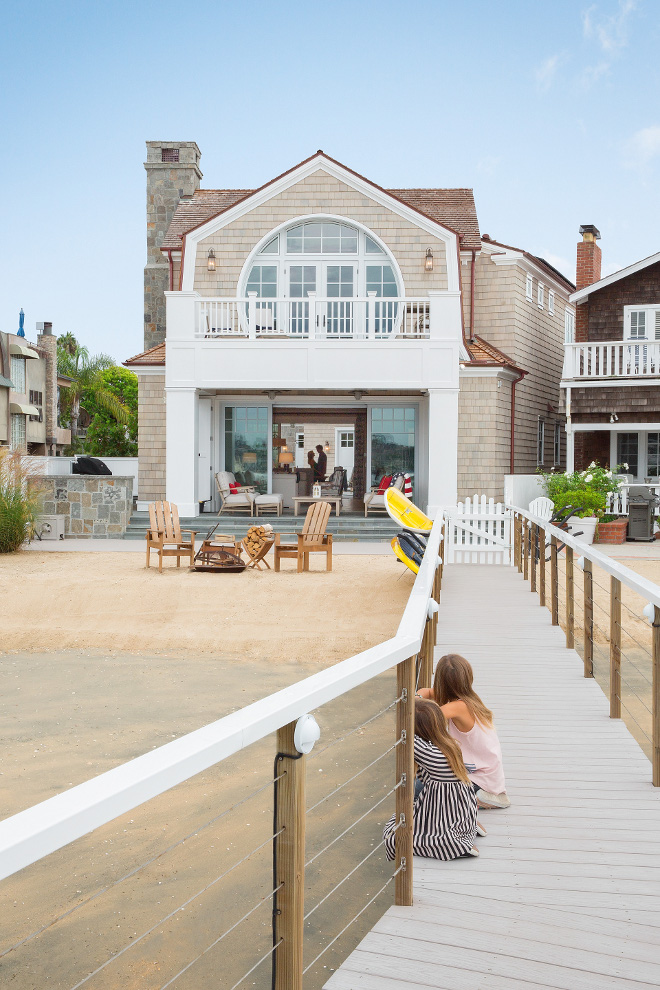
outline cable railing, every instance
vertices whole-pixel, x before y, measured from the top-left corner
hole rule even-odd
[[[567,648],[575,648],[582,655],[585,677],[595,677],[609,700],[610,717],[623,719],[652,763],[652,783],[660,787],[660,587],[597,549],[523,509],[513,506],[513,564],[530,584],[530,591],[538,591],[540,604],[550,609],[553,624],[564,628]],[[601,573],[609,576],[609,583],[602,580]]]
[[[266,980],[276,990],[301,990],[323,977],[323,966],[365,915],[392,886],[395,904],[412,904],[412,846],[414,699],[416,686],[430,686],[441,584],[444,524],[440,513],[429,536],[427,548],[395,637],[0,822],[0,878],[18,892],[23,870],[68,847],[84,839],[91,850],[95,832],[138,808],[162,815],[167,792],[247,751],[264,763],[264,745],[269,746],[274,772],[251,789],[168,842],[144,852],[136,845],[133,863],[123,863],[80,894],[78,902],[51,910],[0,945],[0,967],[9,974],[15,956],[30,951],[30,972],[43,944],[45,973],[52,973],[55,940],[91,932],[112,897],[113,937],[95,948],[74,978],[65,973],[58,984],[71,990],[129,983],[162,943],[163,934],[203,917],[175,956],[167,952],[148,982],[161,990],[200,986],[211,963],[218,987],[231,990]],[[310,712],[333,712],[332,701],[345,706],[344,697],[362,687],[375,702],[356,726],[342,723],[336,738],[310,752],[295,731]],[[395,863],[384,871],[382,827],[394,810],[396,816]],[[259,809],[259,827],[251,836],[246,811],[250,802]],[[203,848],[213,849],[212,864],[190,859]],[[131,904],[140,897],[149,906],[142,916]],[[263,801],[272,801],[272,825],[266,821]],[[331,765],[336,779],[316,776]],[[173,858],[185,854],[189,857],[179,869]],[[308,762],[315,770],[308,788]],[[384,688],[392,701],[379,697]]]

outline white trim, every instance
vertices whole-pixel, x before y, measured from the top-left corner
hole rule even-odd
[[[654,264],[660,262],[660,252],[650,256],[613,274],[579,290],[573,293],[569,297],[569,301],[574,302],[579,304],[585,301],[590,294],[599,290]]]
[[[458,235],[439,223],[423,216],[393,197],[343,168],[331,162],[322,155],[315,155],[312,159],[251,195],[244,200],[186,234],[184,256],[182,260],[183,274],[181,285],[183,291],[194,291],[195,263],[198,243],[295,185],[303,179],[321,171],[348,185],[390,211],[400,216],[444,243],[446,250],[447,278],[448,290],[460,291],[458,264]]]
[[[463,377],[470,378],[487,378],[492,377],[499,378],[510,381],[517,381],[519,377],[517,373],[509,368],[501,366],[468,366],[459,369],[459,379]]]
[[[560,388],[584,388],[607,387],[611,388],[628,387],[657,387],[660,381],[660,377],[656,376],[651,376],[641,377],[640,376],[628,378],[613,378],[596,379],[580,378],[564,380],[560,381]],[[644,342],[642,340],[639,346],[643,346]]]
[[[654,432],[660,431],[660,422],[638,423],[623,423],[619,422],[615,424],[607,423],[578,423],[572,422],[566,426],[566,433],[601,431],[620,432],[643,432],[647,431]]]
[[[130,366],[126,369],[132,371],[139,376],[144,375],[145,377],[158,374],[165,375],[166,365],[162,364],[163,365],[140,365],[134,367]]]
[[[497,265],[507,265],[518,264],[522,267],[526,267],[530,272],[546,282],[551,281],[555,286],[556,290],[566,299],[570,301],[572,297],[564,284],[545,269],[541,268],[521,250],[505,248],[485,242],[481,245],[486,255]],[[487,251],[488,247],[492,247],[494,251]]]

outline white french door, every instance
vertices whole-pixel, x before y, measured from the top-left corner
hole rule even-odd
[[[290,264],[288,273],[290,306],[289,328],[291,335],[305,337],[309,335],[309,304],[306,300],[310,292],[316,293],[319,298],[326,300],[317,310],[318,328],[322,336],[331,337],[352,336],[354,329],[354,298],[356,294],[357,278],[357,266],[353,264],[319,262],[304,264]]]
[[[356,266],[352,264],[338,264],[324,263],[323,268],[323,279],[327,301],[324,307],[325,336],[334,337],[349,337],[353,335],[354,327],[354,306],[353,299],[356,294],[355,290],[357,281],[356,274]]]

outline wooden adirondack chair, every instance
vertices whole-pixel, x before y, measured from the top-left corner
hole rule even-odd
[[[188,556],[192,567],[195,551],[195,542],[196,532],[187,530],[181,531],[177,505],[166,502],[156,502],[149,505],[150,527],[146,534],[147,545],[146,554],[146,566],[150,567],[150,551],[155,550],[159,556],[159,572],[162,572],[163,556],[177,556],[177,567],[180,567],[180,556]],[[188,538],[184,540],[184,532]]]
[[[326,567],[327,571],[332,571],[332,534],[326,534],[326,528],[331,511],[331,503],[320,501],[312,504],[309,509],[301,533],[276,533],[274,549],[274,571],[280,571],[280,558],[297,558],[297,572],[309,571],[309,554],[319,552],[326,553]],[[297,538],[297,544],[281,544],[281,536],[289,536]]]

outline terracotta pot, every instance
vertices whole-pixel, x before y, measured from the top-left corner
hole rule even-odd
[[[628,520],[625,516],[610,522],[599,522],[594,542],[605,544],[623,544],[626,539]]]

